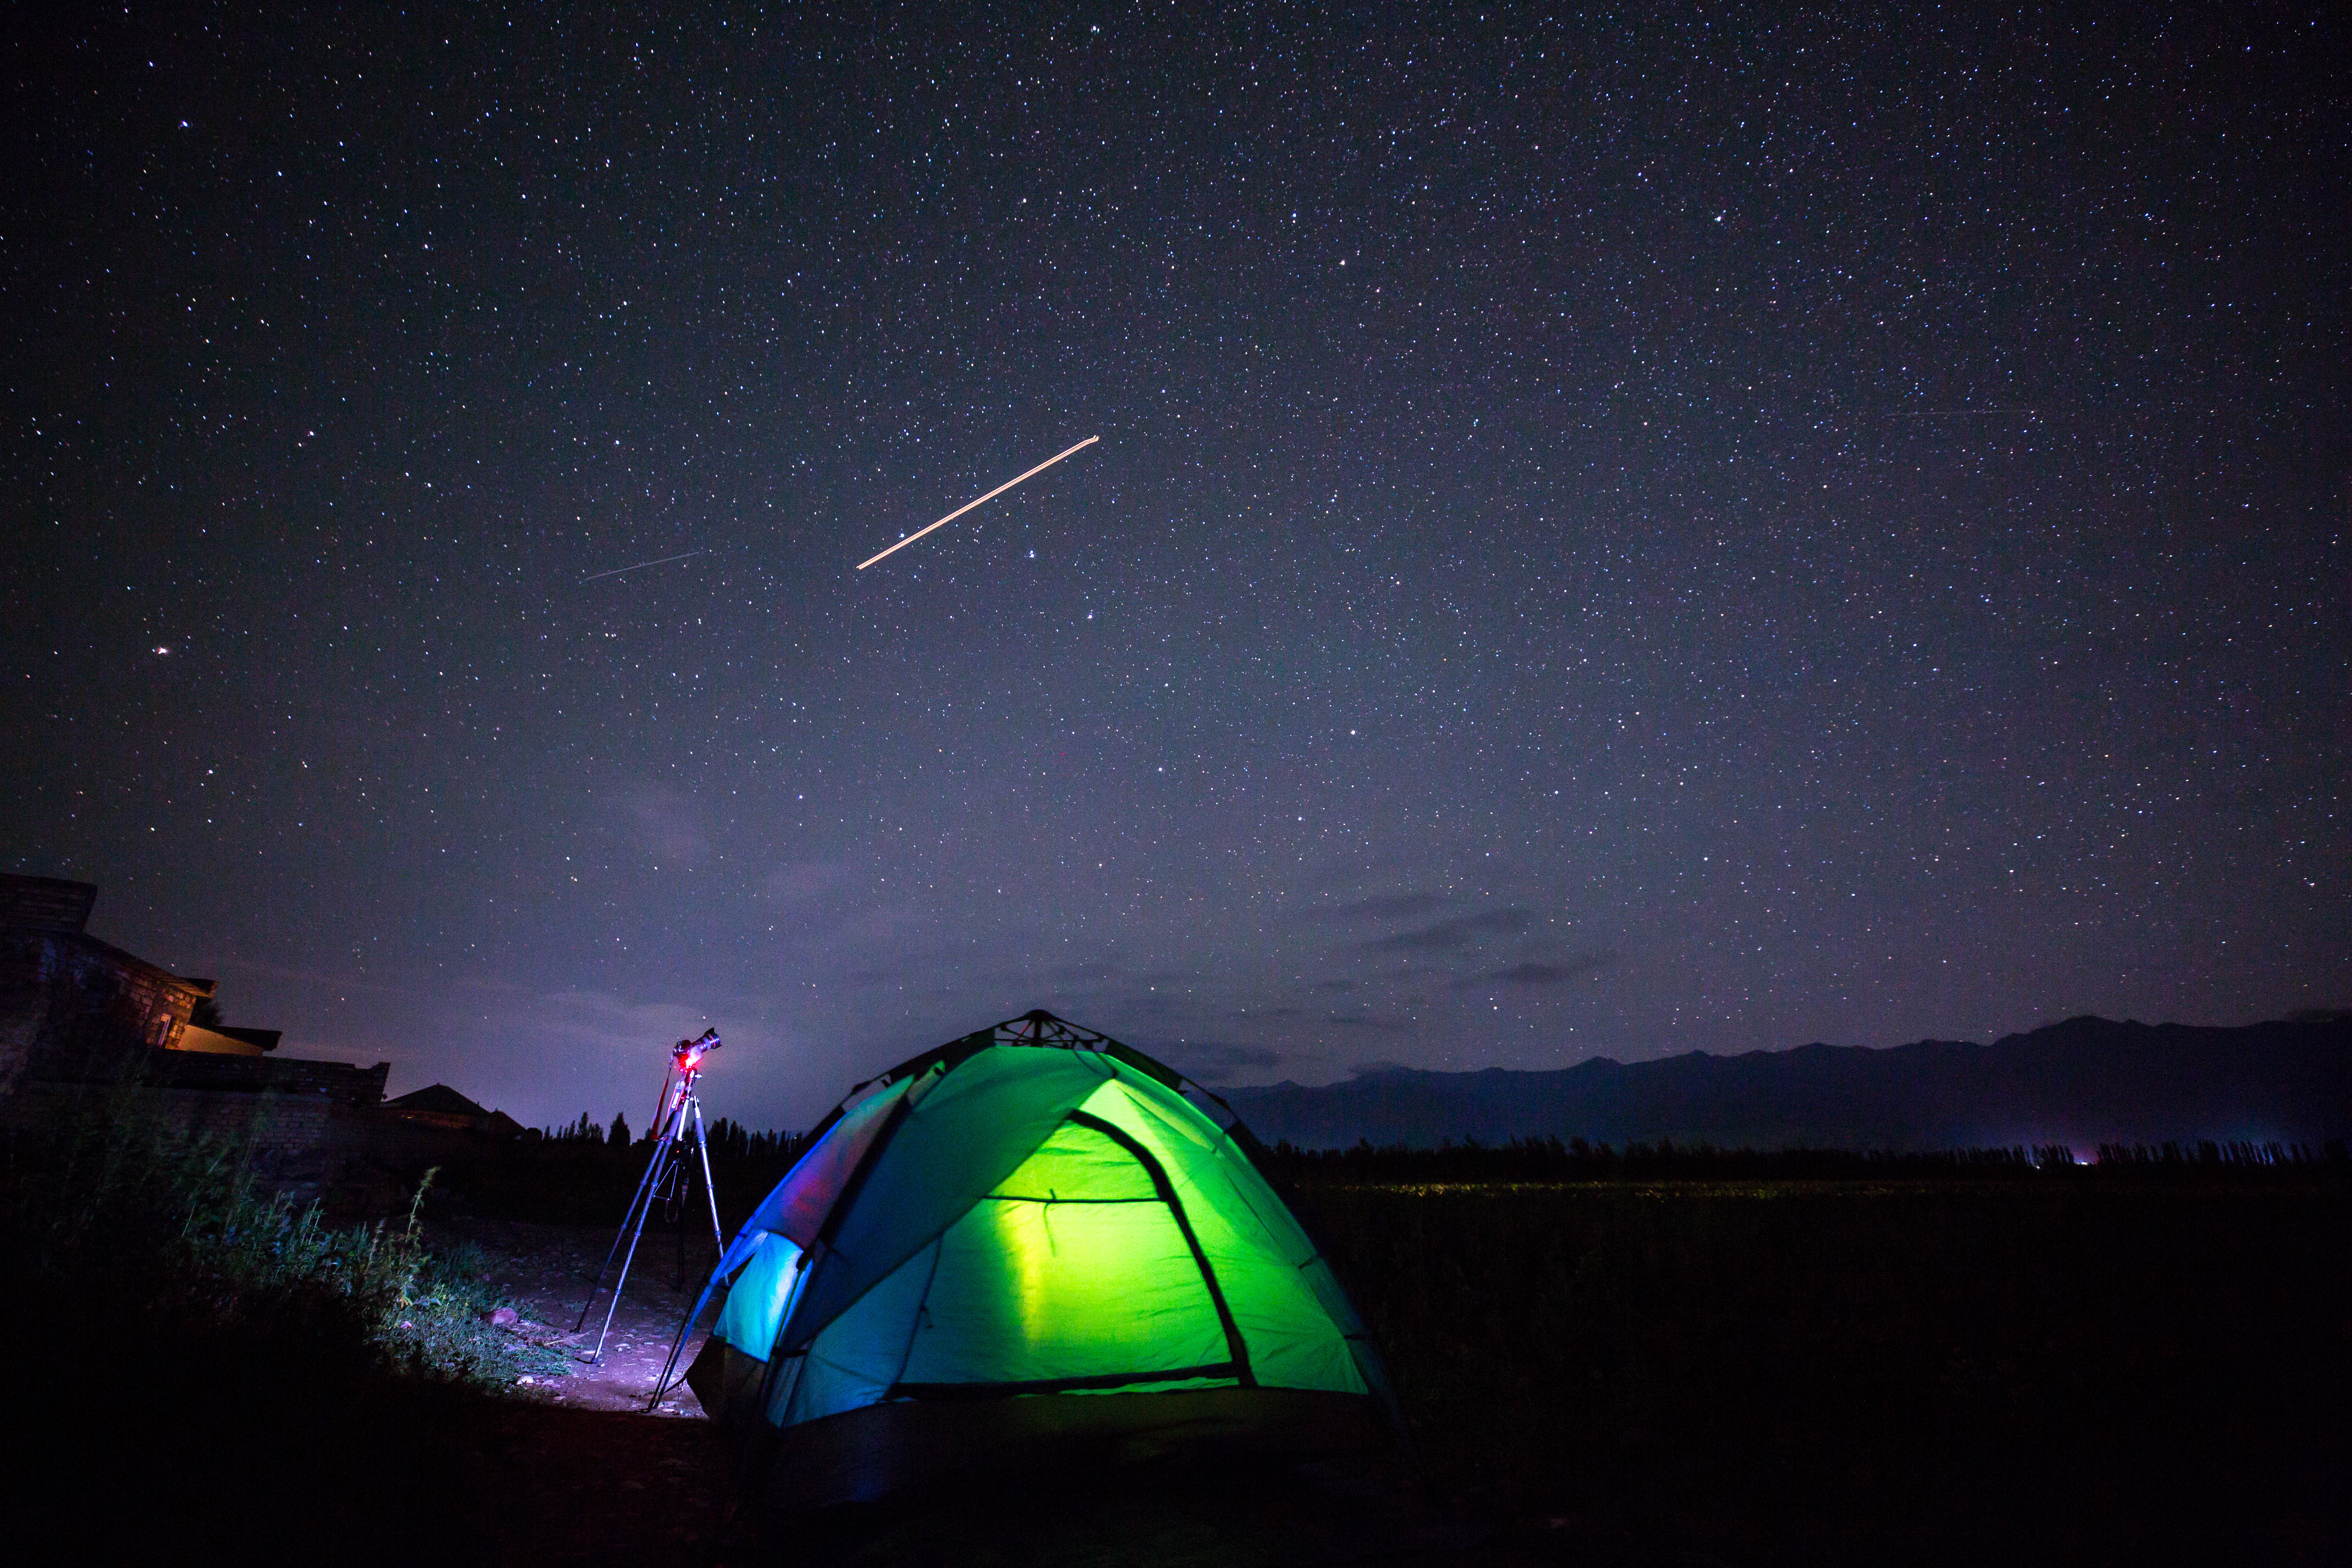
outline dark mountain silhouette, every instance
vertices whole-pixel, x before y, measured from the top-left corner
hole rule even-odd
[[[1617,1144],[1664,1140],[1767,1150],[1797,1147],[1916,1151],[2065,1143],[2085,1153],[2099,1144],[2206,1139],[2318,1143],[2352,1135],[2352,1018],[2337,1016],[2228,1027],[2138,1024],[2084,1016],[1985,1044],[1929,1040],[1887,1048],[1811,1046],[1725,1058],[1700,1052],[1631,1065],[1601,1058],[1560,1071],[1441,1072],[1387,1068],[1325,1087],[1278,1085],[1227,1090],[1224,1095],[1260,1139],[1310,1148],[1398,1143],[1410,1145],[1546,1134]]]

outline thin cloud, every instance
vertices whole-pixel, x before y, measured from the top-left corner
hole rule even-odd
[[[1281,1052],[1255,1043],[1223,1041],[1187,1042],[1169,1052],[1188,1074],[1203,1082],[1223,1082],[1238,1072],[1261,1071],[1276,1067],[1283,1059]]]
[[[1097,959],[1081,959],[1055,966],[1048,972],[1049,980],[1058,985],[1107,985],[1126,980],[1128,972],[1123,966],[1111,961]]]
[[[1405,1021],[1366,1015],[1344,1015],[1326,1014],[1322,1020],[1323,1026],[1358,1031],[1392,1034],[1406,1032],[1410,1026]]]
[[[1526,961],[1492,971],[1461,983],[1459,988],[1474,988],[1493,985],[1541,987],[1563,984],[1607,972],[1615,966],[1616,955],[1612,952],[1599,951],[1591,952],[1570,954],[1551,962]]]
[[[709,849],[709,839],[702,824],[700,811],[692,799],[672,786],[647,784],[633,785],[621,792],[616,807],[633,829],[639,849],[663,862],[684,865],[698,862]]]
[[[814,860],[780,863],[761,879],[760,891],[790,906],[814,904],[851,879],[848,865],[837,860]]]
[[[1534,914],[1523,908],[1507,908],[1461,916],[1359,944],[1364,952],[1448,952],[1474,946],[1491,939],[1517,935],[1534,924]]]
[[[1364,919],[1381,921],[1402,920],[1427,914],[1444,907],[1447,900],[1443,895],[1428,892],[1404,892],[1372,896],[1312,912],[1319,918],[1332,920]]]

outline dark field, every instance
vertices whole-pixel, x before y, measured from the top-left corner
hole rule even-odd
[[[2158,1166],[1825,1180],[1360,1183],[1337,1165],[1289,1161],[1294,1196],[1385,1343],[1413,1433],[1428,1498],[1355,1499],[1327,1477],[1137,1478],[839,1518],[779,1560],[836,1563],[1817,1563],[2031,1561],[2335,1563],[2352,1559],[2344,1412],[2352,1406],[2342,1264],[2352,1238],[2352,1183],[2337,1166]],[[388,1352],[363,1301],[283,1280],[206,1291],[158,1215],[88,1210],[61,1246],[39,1161],[11,1152],[8,1257],[5,1325],[29,1455],[10,1468],[18,1531],[56,1539],[70,1560],[541,1561],[767,1560],[782,1549],[741,1526],[716,1542],[729,1463],[705,1424],[524,1405],[497,1390],[498,1374]],[[618,1151],[448,1173],[422,1215],[425,1247],[468,1217],[601,1218],[625,1202],[635,1163]],[[738,1209],[763,1191],[769,1161],[742,1159],[719,1177]],[[1309,1514],[1353,1509],[1357,1528],[1320,1528]]]
[[[1387,1347],[1432,1486],[1496,1520],[1542,1521],[1612,1557],[1666,1543],[1738,1562],[2343,1561],[2352,1543],[2344,1467],[2352,1390],[2345,1289],[2352,1193],[2343,1182],[2091,1172],[2007,1182],[1680,1184],[1306,1190],[1300,1201]]]

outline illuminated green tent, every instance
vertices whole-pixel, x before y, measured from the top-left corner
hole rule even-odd
[[[1037,1011],[922,1054],[855,1090],[728,1247],[712,1279],[730,1291],[715,1331],[687,1375],[709,1413],[773,1450],[764,1466],[771,1500],[792,1507],[871,1497],[989,1461],[1024,1464],[1051,1450],[1094,1458],[1155,1454],[1203,1442],[1254,1452],[1328,1452],[1378,1446],[1391,1402],[1377,1352],[1327,1264],[1254,1164],[1223,1104],[1143,1054]]]

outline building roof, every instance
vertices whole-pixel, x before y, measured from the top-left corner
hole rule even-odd
[[[99,890],[96,885],[58,879],[0,873],[0,928],[27,929],[76,932],[84,931]]]
[[[58,928],[13,927],[20,941],[48,942],[66,949],[77,950],[127,973],[157,984],[167,985],[189,995],[191,999],[213,995],[217,986],[213,979],[181,975],[84,932]]]
[[[436,1084],[386,1101],[386,1110],[486,1118],[492,1113],[446,1084]]]

